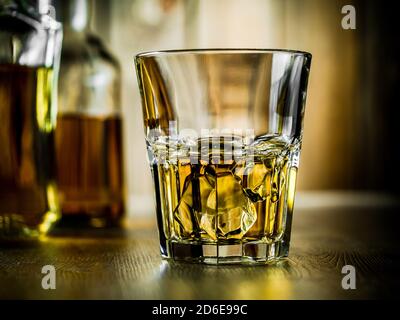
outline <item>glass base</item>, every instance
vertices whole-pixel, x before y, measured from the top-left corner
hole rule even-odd
[[[163,258],[192,263],[198,263],[215,265],[230,264],[244,264],[248,265],[265,264],[276,262],[287,257],[289,250],[289,243],[282,240],[269,244],[262,242],[252,242],[228,244],[216,244],[193,242],[179,242],[175,240],[170,240],[166,242],[166,248],[161,247],[161,254]]]

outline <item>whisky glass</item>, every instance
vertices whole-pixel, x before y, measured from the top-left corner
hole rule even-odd
[[[47,14],[46,1],[24,1],[0,1],[0,8],[0,240],[30,240],[46,233],[59,216],[59,208],[57,198],[57,188],[55,180],[54,153],[54,131],[56,124],[56,85],[62,36],[62,29],[60,24]]]
[[[306,93],[312,55],[305,52],[286,50],[234,49],[212,49],[208,50],[164,51],[143,53],[136,56],[135,60],[141,98],[148,155],[153,177],[156,201],[156,209],[162,258],[210,264],[264,264],[288,257],[296,182],[302,137]]]

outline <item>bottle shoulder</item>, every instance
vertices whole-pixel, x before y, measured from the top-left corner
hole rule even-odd
[[[120,112],[120,96],[121,74],[119,65],[117,61],[105,48],[99,38],[91,36],[85,33],[77,33],[69,34],[67,33],[64,39],[59,77],[59,95],[58,104],[60,112],[65,113],[79,113],[95,115],[106,114],[115,114]]]
[[[92,48],[97,51],[98,55],[106,61],[113,65],[117,68],[119,69],[120,67],[119,61],[117,59],[114,55],[107,47],[101,39],[100,37],[99,37],[95,34],[91,33],[87,33],[86,38],[87,42],[90,46]]]
[[[66,34],[64,37],[61,60],[61,65],[66,63],[71,64],[77,63],[82,64],[94,64],[107,65],[119,72],[120,68],[120,65],[118,61],[114,56],[106,47],[98,36],[90,33],[78,34]]]

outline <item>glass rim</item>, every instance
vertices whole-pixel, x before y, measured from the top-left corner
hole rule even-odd
[[[288,49],[284,49],[254,48],[201,48],[197,49],[175,49],[161,50],[147,51],[139,53],[135,55],[135,59],[149,57],[156,57],[176,55],[197,54],[227,54],[231,53],[248,54],[260,53],[269,54],[278,54],[280,53],[305,56],[311,58],[312,54],[309,52],[297,50]]]

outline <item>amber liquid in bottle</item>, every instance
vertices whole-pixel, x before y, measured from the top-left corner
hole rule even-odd
[[[51,224],[57,219],[59,212],[55,182],[54,143],[55,113],[51,108],[52,76],[52,69],[41,67],[36,68],[9,64],[0,64],[0,239],[4,237],[20,239],[35,237],[47,231]]]
[[[58,117],[56,135],[57,173],[63,215],[62,220],[67,226],[69,221],[75,226],[80,224],[101,227],[117,225],[124,211],[123,198],[122,167],[122,150],[121,121],[119,117],[109,116],[105,117],[74,114],[63,114]]]

